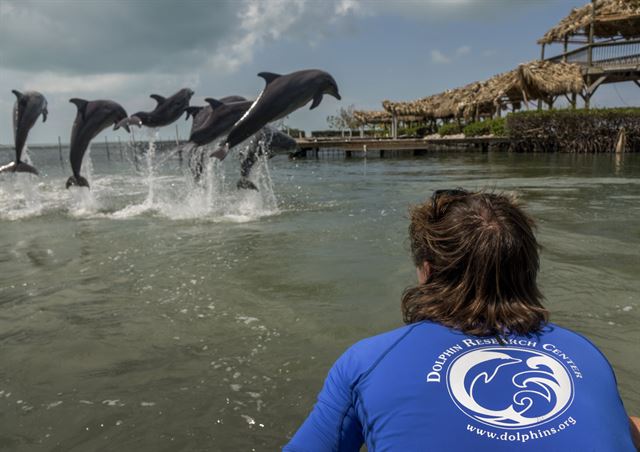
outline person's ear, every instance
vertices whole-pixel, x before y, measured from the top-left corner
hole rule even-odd
[[[424,261],[421,265],[416,268],[416,271],[419,284],[425,284],[428,280],[430,276],[431,272],[431,268],[430,264],[426,261]]]

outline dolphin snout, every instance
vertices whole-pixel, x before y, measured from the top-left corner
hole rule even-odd
[[[131,131],[128,123],[123,121],[126,121],[126,117],[125,120],[118,122],[120,123],[115,123],[113,129],[114,131],[117,130],[121,127],[125,129],[128,133],[131,133]]]
[[[142,125],[142,122],[139,117],[135,116],[130,116],[132,117],[125,118],[118,122],[114,125],[113,130],[117,130],[121,127],[125,129],[128,133],[131,133],[129,125],[135,125],[139,127],[143,126]]]

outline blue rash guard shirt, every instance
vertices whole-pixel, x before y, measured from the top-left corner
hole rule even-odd
[[[634,451],[628,418],[619,395],[613,370],[601,352],[583,336],[550,323],[536,335],[504,337],[501,344],[498,338],[469,336],[434,323],[424,321],[360,341],[345,352],[332,367],[312,412],[285,448],[285,452],[318,451],[358,451],[365,442],[369,451],[582,451],[615,452]]]

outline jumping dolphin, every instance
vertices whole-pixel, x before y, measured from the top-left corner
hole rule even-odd
[[[206,118],[195,118],[199,120],[205,119],[200,126],[192,130],[189,139],[189,143],[198,146],[203,146],[228,133],[249,109],[253,103],[252,101],[243,101],[226,103],[212,98],[205,99],[209,104],[208,109],[201,111],[200,114],[207,114]]]
[[[37,175],[38,171],[32,166],[21,161],[22,154],[27,138],[29,132],[41,114],[45,123],[48,114],[46,98],[40,93],[33,91],[22,93],[16,90],[12,90],[16,97],[16,101],[13,110],[13,125],[16,160],[4,166],[0,167],[0,173],[5,172],[29,172]]]
[[[211,104],[204,106],[190,106],[186,108],[186,120],[188,120],[190,116],[193,117],[192,127],[190,133],[193,134],[195,130],[200,129],[208,120],[213,111]],[[219,99],[219,101],[225,104],[237,102],[245,102],[248,100],[241,96],[233,95]]]
[[[66,189],[73,185],[89,187],[88,181],[80,175],[83,157],[92,139],[113,123],[115,131],[119,123],[128,116],[123,107],[118,103],[108,100],[101,100],[89,101],[77,98],[73,98],[69,101],[77,106],[77,114],[72,129],[70,145],[70,161],[73,174],[66,182]],[[124,123],[120,125],[130,133],[129,123]]]
[[[187,152],[191,152],[200,146],[203,146],[228,133],[236,122],[242,117],[252,104],[252,101],[248,101],[244,98],[239,96],[228,96],[218,100],[210,98],[204,99],[210,104],[205,107],[189,107],[186,114],[193,116],[193,121],[189,139],[183,150]],[[204,169],[204,153],[201,152],[196,155],[191,155],[192,161],[190,165],[195,179],[198,181]]]
[[[242,142],[257,132],[267,124],[284,117],[303,106],[313,99],[310,109],[316,108],[320,103],[324,94],[329,94],[339,100],[341,99],[336,82],[332,76],[326,72],[318,70],[305,70],[283,75],[265,72],[257,74],[267,82],[265,88],[246,113],[234,126],[227,136],[226,143],[210,155],[223,160],[231,148]]]
[[[115,130],[126,125],[136,125],[139,127],[144,126],[152,128],[162,127],[170,124],[176,121],[186,110],[189,106],[189,102],[194,93],[190,88],[184,88],[173,95],[167,98],[157,94],[151,94],[150,97],[156,100],[157,104],[155,109],[149,112],[138,112],[129,117],[121,121],[116,125]]]
[[[292,137],[269,126],[266,126],[255,135],[246,155],[241,162],[241,176],[236,185],[238,189],[247,189],[258,190],[257,186],[249,179],[253,167],[260,156],[266,155],[269,159],[279,154],[288,153],[297,149],[297,143]]]

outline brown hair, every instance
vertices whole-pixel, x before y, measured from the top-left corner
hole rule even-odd
[[[543,298],[536,281],[539,268],[538,244],[533,232],[535,225],[533,219],[522,210],[514,198],[505,195],[479,192],[471,193],[461,190],[440,190],[427,202],[411,208],[409,232],[412,257],[417,267],[427,261],[431,270],[426,283],[405,290],[402,299],[402,313],[406,323],[430,320],[461,331],[467,334],[481,336],[512,333],[525,334],[537,332],[548,321],[548,312],[541,303]]]

